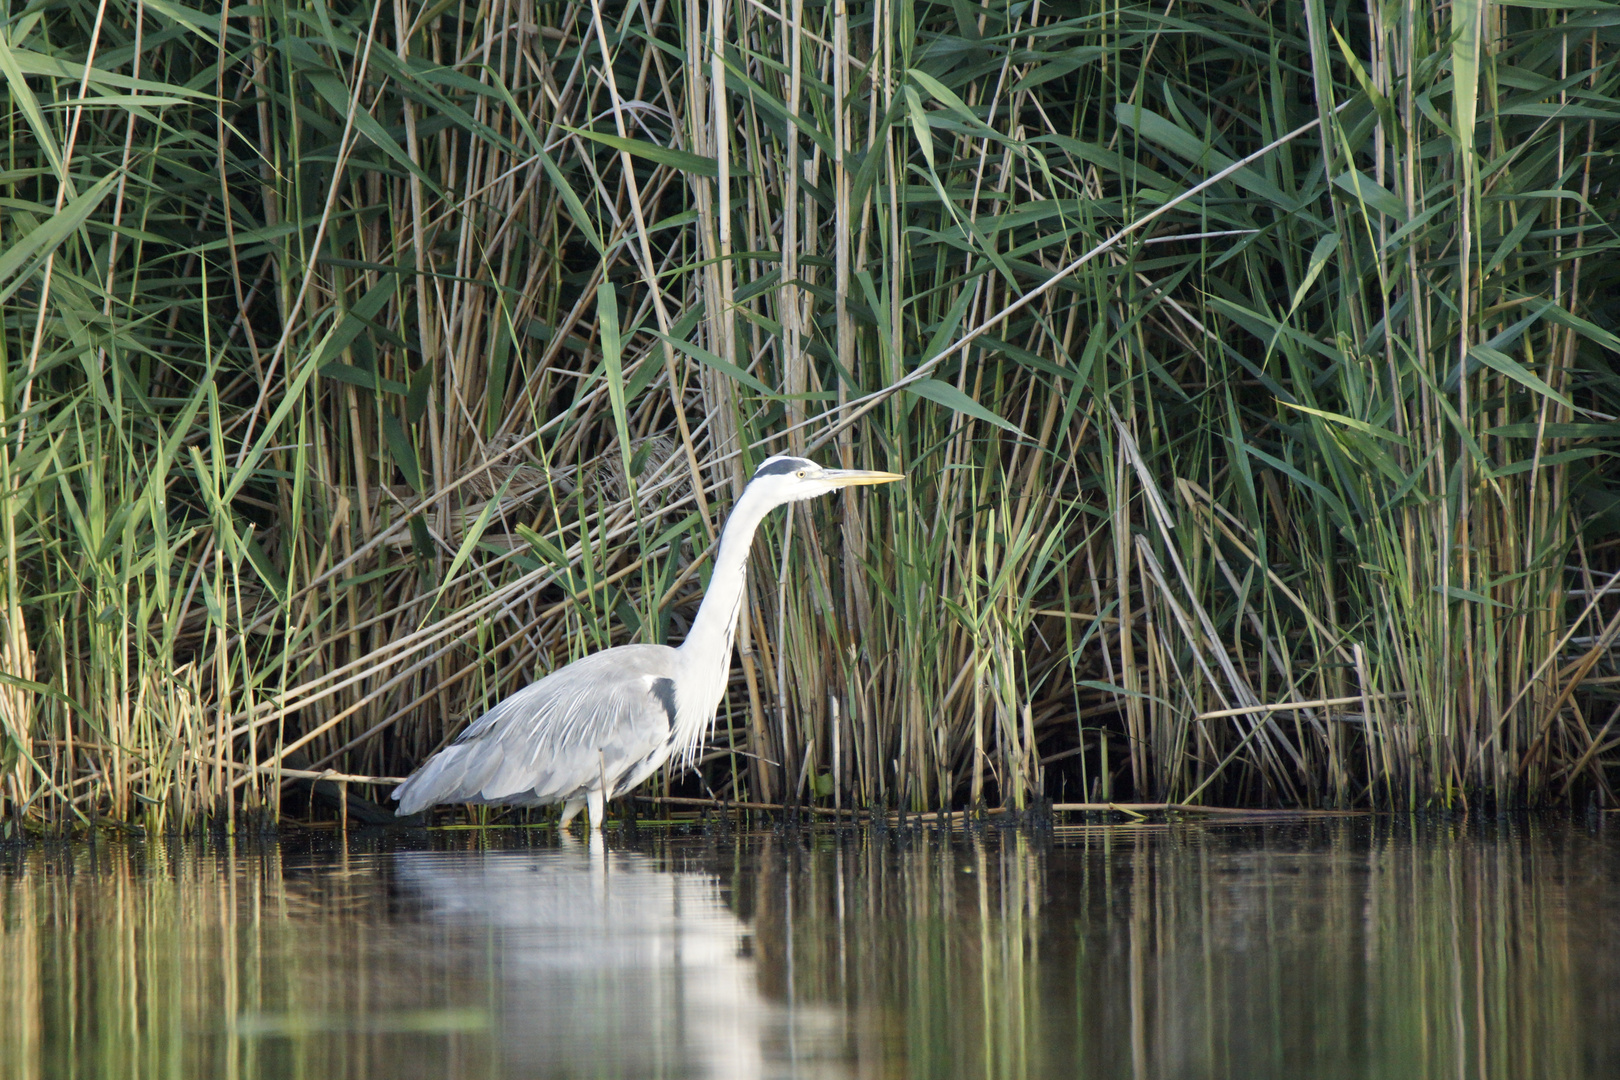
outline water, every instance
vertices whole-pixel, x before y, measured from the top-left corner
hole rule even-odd
[[[332,837],[273,845],[91,844],[0,851],[0,1078],[563,1077],[1570,1078],[1620,1075],[1620,820],[1447,822],[1361,817],[1204,825],[1071,826],[1037,833],[790,833],[712,836],[643,832],[636,843],[560,844],[545,831]]]

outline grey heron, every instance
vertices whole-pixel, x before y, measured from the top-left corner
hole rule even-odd
[[[587,806],[592,830],[600,829],[605,801],[630,791],[672,758],[689,767],[712,723],[728,682],[733,639],[745,588],[746,561],[758,524],[776,507],[855,486],[887,483],[903,479],[901,474],[878,471],[826,469],[801,457],[777,455],[762,462],[739,498],[722,532],[708,588],[682,645],[634,644],[612,647],[570,663],[499,702],[395,789],[398,816],[408,816],[434,804],[459,803],[534,806],[563,803],[562,825]]]

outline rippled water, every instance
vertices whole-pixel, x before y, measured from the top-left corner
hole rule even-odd
[[[533,830],[329,838],[268,846],[92,845],[0,851],[0,1077],[1014,1077],[1543,1078],[1620,1076],[1620,820],[1494,821],[1484,824],[1361,817],[1210,825],[1139,825],[978,834],[814,832],[710,836],[650,832],[595,848]]]

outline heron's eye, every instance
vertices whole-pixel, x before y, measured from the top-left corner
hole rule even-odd
[[[803,480],[807,475],[807,470],[801,469],[796,472],[796,477]]]

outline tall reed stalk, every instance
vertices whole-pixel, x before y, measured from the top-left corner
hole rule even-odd
[[[286,780],[302,772],[400,776],[497,699],[556,665],[611,642],[679,640],[708,573],[703,557],[753,464],[777,449],[909,473],[905,488],[768,522],[713,753],[687,790],[762,801],[921,807],[1128,798],[1411,807],[1612,797],[1620,598],[1616,493],[1616,39],[1603,11],[1489,3],[1241,6],[736,3],[235,6],[75,2],[25,5],[0,22],[8,132],[0,220],[0,535],[8,571],[0,603],[0,801],[25,820],[140,819],[153,828],[279,812]]]

